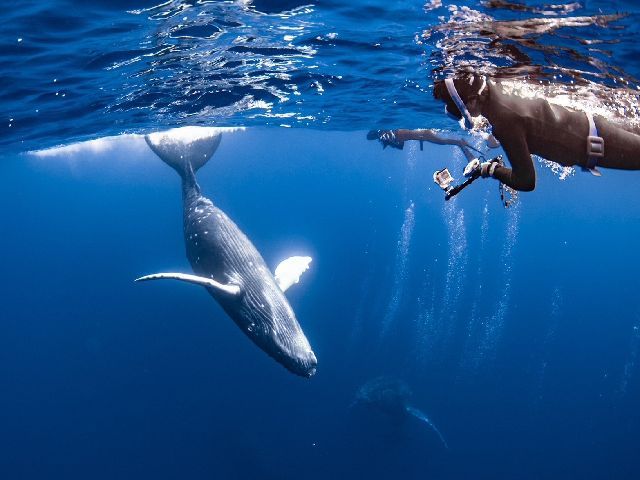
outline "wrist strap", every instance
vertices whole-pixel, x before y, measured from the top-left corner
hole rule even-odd
[[[496,161],[492,161],[490,166],[489,169],[489,176],[493,177],[495,170],[499,165],[500,164]]]

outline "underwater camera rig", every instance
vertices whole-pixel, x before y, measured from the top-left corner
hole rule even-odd
[[[454,178],[446,167],[433,173],[434,182],[440,186],[445,191],[445,199],[447,201],[471,184],[478,178],[481,177],[482,167],[481,163],[485,160],[483,156],[470,161],[465,168],[463,174],[467,179],[463,182],[453,186]],[[502,163],[502,156],[500,155],[490,160],[489,162],[498,162]]]

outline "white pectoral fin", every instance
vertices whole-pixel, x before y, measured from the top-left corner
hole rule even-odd
[[[312,258],[308,256],[292,256],[281,262],[275,269],[275,279],[280,289],[284,292],[292,285],[298,282],[301,275],[309,268]]]
[[[216,289],[231,295],[236,295],[240,292],[240,288],[238,285],[230,284],[222,284],[212,279],[189,274],[177,273],[158,273],[145,276],[136,279],[135,282],[163,279],[172,279],[182,281]]]

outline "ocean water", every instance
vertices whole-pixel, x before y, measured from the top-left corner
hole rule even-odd
[[[14,3],[0,21],[0,141],[2,148],[0,202],[2,267],[0,329],[0,478],[307,479],[632,478],[640,477],[640,310],[637,293],[640,173],[605,170],[602,177],[552,168],[537,160],[538,186],[504,209],[494,180],[478,181],[449,203],[431,178],[434,170],[447,166],[458,178],[466,160],[454,147],[407,143],[401,152],[365,139],[369,128],[442,128],[452,135],[464,135],[431,97],[432,80],[460,65],[512,77],[526,69],[527,79],[608,92],[613,88],[638,89],[638,7],[635,1],[529,2],[430,2],[175,1],[23,2]],[[197,176],[203,191],[242,228],[272,268],[289,255],[311,255],[311,269],[286,293],[318,358],[318,372],[310,380],[293,376],[249,341],[202,288],[170,281],[136,285],[134,278],[157,271],[191,271],[185,256],[179,177],[150,151],[140,134],[186,125],[247,127],[223,133],[220,148]],[[403,380],[413,392],[408,403],[426,414],[447,441],[448,448],[422,422],[353,404],[360,387],[380,375]],[[495,22],[574,18],[573,24],[524,38],[491,29]],[[591,24],[575,17],[627,14]]]

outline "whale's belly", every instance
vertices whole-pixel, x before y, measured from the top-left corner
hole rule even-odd
[[[240,298],[229,297],[215,290],[209,289],[210,294],[216,299],[241,330],[272,356],[278,355],[277,351],[310,347],[285,296],[277,285],[263,258],[248,238],[228,216],[204,197],[199,197],[185,212],[185,220],[184,229],[187,255],[195,274],[211,278],[221,283],[230,283],[240,286],[241,290]],[[305,345],[294,345],[303,341]]]

